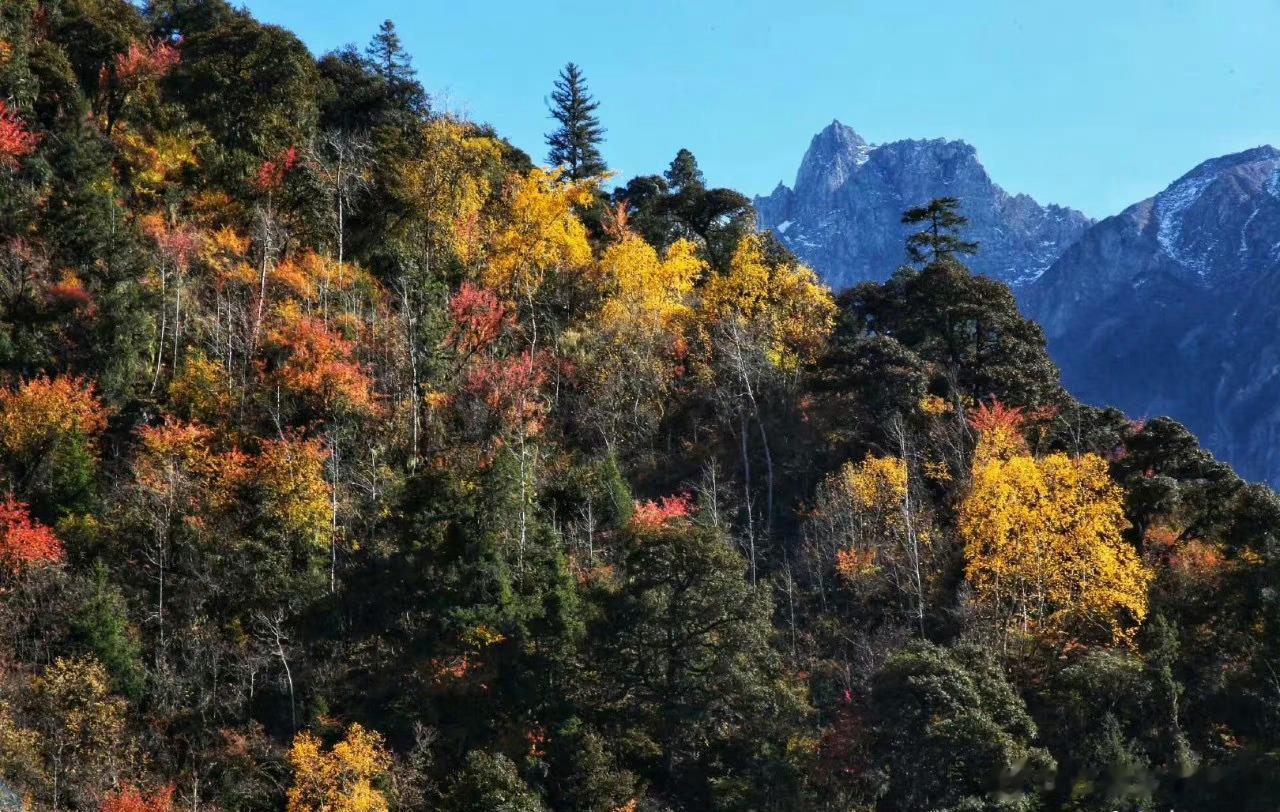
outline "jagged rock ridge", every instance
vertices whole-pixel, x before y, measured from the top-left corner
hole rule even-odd
[[[1068,389],[1088,402],[1117,405],[1135,417],[1167,414],[1187,424],[1215,452],[1247,478],[1280,484],[1280,265],[1280,150],[1266,146],[1204,162],[1160,193],[1096,224],[1032,285],[1020,292],[1025,311],[1042,323]]]
[[[781,184],[769,195],[755,199],[761,229],[771,229],[796,255],[815,268],[835,290],[869,280],[884,280],[903,263],[906,231],[899,221],[904,210],[940,196],[959,197],[970,220],[969,236],[979,241],[983,250],[971,263],[975,272],[997,278],[1019,288],[1037,279],[1092,223],[1079,211],[1053,205],[1042,206],[1027,195],[1011,195],[993,182],[977,158],[975,149],[962,141],[907,140],[873,146],[847,126],[835,121],[814,137],[802,161],[793,188]]]

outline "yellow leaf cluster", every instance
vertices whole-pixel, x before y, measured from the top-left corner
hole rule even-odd
[[[875,510],[893,512],[906,496],[908,475],[906,463],[895,457],[876,457],[869,455],[861,464],[846,463],[837,476],[840,489],[849,496],[855,506],[863,511]]]
[[[688,240],[679,240],[668,248],[665,257],[660,257],[655,249],[637,235],[630,233],[606,249],[600,261],[602,280],[608,294],[601,313],[605,323],[653,329],[669,329],[675,327],[691,313],[688,299],[697,281],[706,271],[706,264],[697,254],[696,246]]]
[[[268,518],[278,525],[286,535],[316,544],[324,544],[330,523],[331,499],[330,487],[324,476],[325,452],[318,441],[287,438],[273,441],[264,441],[261,453],[255,461],[252,474],[255,484],[266,492],[263,508]]]
[[[549,274],[585,268],[591,262],[592,254],[585,228],[575,213],[575,208],[590,203],[594,192],[594,184],[564,179],[559,170],[534,169],[528,175],[512,177],[506,190],[504,218],[493,229],[487,266],[484,275],[484,284],[511,298],[532,298]]]
[[[154,195],[163,191],[168,185],[177,181],[183,172],[200,164],[197,153],[203,139],[179,132],[144,133],[131,128],[126,121],[118,121],[112,135],[112,140],[130,165],[129,182],[135,194]]]
[[[816,537],[830,538],[834,551],[835,573],[848,583],[879,574],[887,568],[893,572],[919,569],[908,557],[922,555],[931,540],[928,524],[922,515],[909,513],[908,466],[904,460],[894,457],[875,457],[869,454],[863,461],[846,463],[840,470],[828,476],[818,488],[816,505],[809,522],[809,531]]]
[[[198,420],[214,425],[231,413],[234,401],[229,379],[222,365],[197,349],[191,351],[183,360],[182,367],[169,386],[170,401],[174,408]]]
[[[767,262],[760,236],[752,235],[742,239],[732,259],[729,272],[710,279],[702,292],[702,309],[708,322],[715,324],[735,320],[765,343],[769,360],[780,369],[791,371],[814,358],[821,351],[834,324],[836,308],[829,289],[821,284],[812,270],[802,265]]]
[[[402,175],[406,195],[415,205],[425,231],[425,241],[433,249],[450,251],[465,262],[473,262],[480,246],[479,217],[491,192],[487,169],[501,160],[501,147],[495,139],[480,134],[473,128],[447,117],[440,117],[423,125],[423,157],[404,164]]]
[[[922,398],[918,405],[921,411],[925,414],[934,417],[952,413],[954,409],[951,403],[936,395],[931,394]]]
[[[316,737],[306,731],[296,738],[289,755],[295,777],[287,797],[287,812],[385,812],[389,808],[386,798],[375,786],[375,782],[384,777],[391,767],[391,757],[380,734],[365,729],[357,723],[348,728],[345,738],[327,752]]]
[[[975,591],[978,604],[1004,621],[1009,630],[1039,631],[1050,636],[1066,635],[1080,641],[1131,642],[1136,626],[1147,614],[1147,590],[1152,575],[1121,535],[1127,526],[1122,507],[1123,492],[1110,478],[1105,460],[1091,453],[1075,458],[1060,453],[1037,459],[1025,453],[1007,457],[980,455],[974,467],[971,490],[960,507],[959,532],[965,544],[966,576]]]
[[[83,757],[114,747],[123,731],[125,702],[111,694],[109,676],[104,667],[93,657],[57,658],[32,685],[43,709],[57,718],[60,729],[58,736],[70,753]]]

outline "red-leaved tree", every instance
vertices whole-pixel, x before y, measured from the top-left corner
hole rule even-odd
[[[149,793],[145,793],[135,786],[126,785],[118,790],[108,793],[100,805],[100,812],[171,812],[173,805],[174,787],[170,785]]]
[[[31,132],[17,115],[10,109],[4,101],[0,99],[0,164],[11,168],[16,166],[19,159],[31,155],[39,144],[39,136]]]
[[[9,494],[0,503],[0,567],[13,575],[36,567],[58,563],[64,559],[63,545],[51,529],[30,516],[27,505]]]

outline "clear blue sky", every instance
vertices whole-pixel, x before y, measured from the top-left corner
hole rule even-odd
[[[583,66],[608,131],[605,157],[622,178],[662,170],[680,146],[693,149],[710,181],[755,195],[792,178],[811,135],[837,117],[873,142],[926,137],[960,138],[974,144],[993,178],[1007,189],[1105,216],[1160,189],[1203,159],[1280,139],[1280,0],[948,0],[820,0],[813,2],[738,0],[547,2],[452,0],[247,0],[258,18],[294,29],[317,53],[351,42],[363,45],[384,18],[394,19],[428,90],[447,108],[492,125],[539,161],[545,158],[546,98],[559,67],[569,59]]]

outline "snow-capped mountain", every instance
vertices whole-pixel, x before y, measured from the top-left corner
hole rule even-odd
[[[1246,477],[1280,484],[1280,150],[1266,146],[1206,161],[1156,195],[1092,226],[1038,281],[1019,292],[1025,311],[1042,323],[1067,388],[1085,401],[1118,406],[1134,417],[1168,414],[1191,427],[1206,445]]]
[[[1020,287],[1036,279],[1092,222],[1078,211],[1057,206],[1042,206],[1027,195],[1011,195],[993,182],[977,158],[975,149],[962,141],[906,140],[873,146],[847,126],[835,121],[815,136],[802,160],[793,189],[781,184],[769,195],[754,200],[761,229],[771,229],[790,250],[817,270],[832,288],[843,289],[863,281],[887,279],[903,262],[906,230],[899,221],[904,210],[945,195],[959,198],[970,225],[967,235],[982,244],[982,252],[970,263],[975,271]]]

